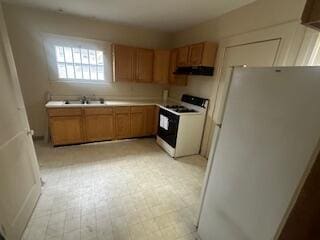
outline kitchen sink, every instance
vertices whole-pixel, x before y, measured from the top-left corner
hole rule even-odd
[[[66,100],[65,99],[64,104],[77,105],[81,104],[83,103],[79,100]]]
[[[104,105],[108,104],[104,101],[92,100],[94,101],[88,100],[83,101],[81,100],[66,100],[65,99],[64,104],[73,105]]]

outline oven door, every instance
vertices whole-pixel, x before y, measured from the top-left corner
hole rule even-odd
[[[175,148],[176,146],[177,135],[179,122],[179,116],[164,109],[160,108],[159,117],[158,132],[158,136],[164,140],[166,142],[172,147]],[[168,118],[168,128],[166,129],[160,126],[160,117],[161,115]]]

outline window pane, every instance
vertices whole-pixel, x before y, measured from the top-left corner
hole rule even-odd
[[[97,64],[99,65],[103,65],[103,52],[101,51],[96,51],[97,59]]]
[[[60,79],[62,78],[66,79],[67,77],[65,64],[63,63],[58,63],[58,75]]]
[[[74,63],[81,63],[81,59],[80,50],[79,48],[73,48],[73,59]]]
[[[72,51],[70,47],[64,47],[65,59],[66,62],[69,63],[73,63]]]
[[[64,54],[63,47],[59,46],[55,46],[56,56],[56,61],[58,62],[62,62],[66,61],[64,59]]]
[[[96,51],[94,50],[89,50],[89,60],[91,65],[96,65],[97,64],[96,59]]]
[[[73,64],[68,64],[66,65],[67,69],[67,75],[69,79],[74,79],[75,77],[74,72],[74,68]]]
[[[88,79],[89,81],[90,77],[89,65],[82,65],[83,77],[83,79]]]
[[[80,79],[89,80],[105,80],[104,63],[104,58],[103,51],[98,51],[90,49],[84,49],[76,47],[71,47],[55,46],[56,58],[57,67],[58,71],[58,75],[60,79],[75,79],[82,80]]]
[[[82,79],[82,68],[80,64],[75,64],[74,68],[75,66],[75,78],[78,79]]]
[[[98,76],[98,80],[104,80],[104,67],[102,66],[98,66],[97,68]]]
[[[89,64],[88,54],[88,50],[86,49],[81,49],[81,56],[82,64]]]
[[[95,65],[90,65],[90,76],[91,80],[97,80],[97,66]]]

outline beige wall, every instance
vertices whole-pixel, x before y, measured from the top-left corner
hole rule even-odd
[[[220,42],[226,38],[272,26],[290,21],[299,19],[301,15],[306,0],[260,0],[230,12],[220,17],[196,26],[190,29],[184,31],[178,32],[173,35],[173,46],[177,47],[186,44],[202,41],[213,41]],[[205,97],[211,98],[214,85],[214,78],[202,77],[189,77],[189,82],[187,87],[171,87],[170,91],[171,97],[179,98],[182,92],[186,92]]]
[[[134,28],[105,22],[92,19],[27,8],[14,6],[9,4],[4,4],[4,12],[14,55],[31,128],[35,130],[35,134],[39,136],[44,135],[46,129],[45,96],[48,91],[55,95],[98,95],[107,96],[111,98],[117,97],[132,98],[149,98],[160,97],[162,92],[163,86],[147,84],[114,83],[106,85],[76,84],[55,83],[49,80],[47,62],[44,48],[42,42],[42,33],[51,33],[120,43],[153,48],[163,48],[168,47],[171,42],[169,34],[140,28]]]
[[[198,25],[190,29],[184,31],[178,32],[173,35],[173,46],[177,47],[183,45],[203,41],[212,41],[219,42],[220,46],[224,45],[223,48],[230,46],[237,41],[245,43],[247,38],[250,41],[255,41],[255,36],[260,40],[262,35],[268,39],[264,32],[273,33],[272,28],[282,28],[285,32],[282,47],[290,51],[294,49],[291,54],[285,49],[281,49],[282,52],[287,52],[289,59],[282,61],[281,65],[290,65],[294,63],[294,59],[298,54],[304,32],[304,27],[301,27],[298,21],[302,13],[306,0],[258,0],[256,2],[235,10],[215,19]],[[217,73],[212,77],[190,76],[187,87],[170,86],[170,97],[175,98],[180,98],[181,94],[186,93],[209,98],[211,103],[207,121],[202,149],[202,154],[208,156],[210,148],[210,139],[212,134],[213,108],[217,91],[219,74]],[[225,50],[220,48],[216,63],[216,71],[218,71],[223,59],[223,51]],[[282,60],[285,58],[281,56]]]

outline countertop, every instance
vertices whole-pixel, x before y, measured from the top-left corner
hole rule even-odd
[[[65,104],[65,101],[50,101],[44,106],[47,108],[64,108],[85,107],[102,107],[123,106],[137,106],[156,105],[161,106],[177,104],[177,101],[171,100],[164,101],[160,99],[158,100],[154,99],[148,100],[107,100],[102,104],[98,101],[93,101],[92,100],[90,104],[85,104],[77,103],[77,101],[72,102],[72,100],[70,104]]]

